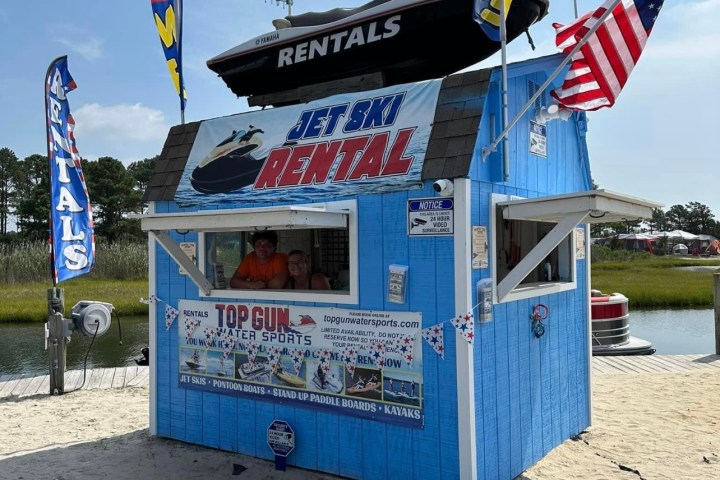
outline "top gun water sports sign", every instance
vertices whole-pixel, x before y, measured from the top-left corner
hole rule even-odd
[[[389,87],[369,92],[337,95],[305,104],[250,112],[204,121],[200,126],[175,196],[176,202],[182,206],[212,205],[218,203],[290,201],[324,199],[333,196],[404,190],[420,185],[422,166],[429,138],[441,81],[432,81]]]
[[[422,340],[419,335],[422,323],[421,313],[408,312],[367,311],[271,304],[210,302],[181,300],[179,304],[179,382],[182,387],[230,395],[244,396],[307,407],[421,428],[423,421]]]

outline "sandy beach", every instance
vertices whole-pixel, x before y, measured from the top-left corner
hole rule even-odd
[[[0,479],[158,479],[231,478],[254,479],[327,479],[336,477],[289,467],[286,472],[276,471],[272,463],[234,454],[148,436],[148,388],[125,388],[98,390],[82,390],[61,396],[38,395],[3,399],[0,404]],[[573,440],[566,441],[518,478],[528,480],[551,479],[720,479],[720,378],[716,370],[698,370],[687,373],[640,375],[593,375],[594,407],[593,426]]]

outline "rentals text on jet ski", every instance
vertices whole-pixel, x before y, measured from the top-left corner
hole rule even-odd
[[[251,39],[209,60],[207,66],[219,75],[237,96],[252,96],[288,90],[319,83],[380,73],[386,86],[443,77],[479,62],[500,50],[500,43],[487,35],[472,16],[478,0],[374,0],[355,9],[335,9],[325,12],[315,12],[287,17],[273,22],[278,29]],[[513,0],[507,16],[507,38],[510,42],[547,14],[549,0]]]

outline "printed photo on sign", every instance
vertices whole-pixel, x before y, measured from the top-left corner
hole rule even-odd
[[[249,396],[327,409],[345,414],[416,427],[423,425],[422,383],[422,317],[420,313],[408,312],[365,311],[272,304],[208,302],[181,300],[178,306],[185,328],[178,328],[179,351],[179,383],[182,387],[230,395]]]
[[[175,201],[182,206],[203,206],[225,203],[251,202],[302,201],[355,194],[406,190],[418,187],[440,87],[440,79],[390,87],[367,93],[342,94],[307,103],[251,112],[203,121],[200,126],[175,196]]]

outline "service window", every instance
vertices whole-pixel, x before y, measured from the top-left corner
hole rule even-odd
[[[504,302],[537,296],[576,288],[575,269],[574,229],[552,250],[544,252],[534,249],[538,244],[557,224],[551,222],[507,219],[503,218],[502,208],[496,205],[497,201],[507,201],[509,196],[493,195],[493,257],[494,277],[496,286],[505,279],[512,270],[527,256],[532,256],[538,264],[500,301]]]
[[[350,262],[349,233],[347,229],[293,229],[291,230],[275,230],[278,236],[278,243],[275,252],[287,254],[295,250],[301,250],[307,256],[309,271],[321,273],[328,277],[332,291],[350,291],[349,270]],[[206,256],[205,272],[208,279],[217,289],[229,288],[229,280],[244,257],[253,250],[252,240],[253,232],[205,232]]]
[[[214,287],[209,297],[231,298],[236,299],[306,301],[336,303],[358,303],[357,219],[354,202],[349,209],[347,226],[343,228],[319,227],[314,225],[300,226],[296,225],[291,228],[285,228],[275,225],[270,227],[262,224],[262,216],[258,216],[257,226],[245,229],[201,232],[199,241],[202,251],[200,267],[206,278]],[[295,250],[302,250],[307,258],[309,271],[322,273],[329,279],[330,290],[267,289],[259,290],[230,288],[230,280],[243,258],[253,250],[252,240],[253,232],[269,229],[276,233],[279,238],[275,252],[287,254]],[[347,208],[346,201],[340,206]]]

